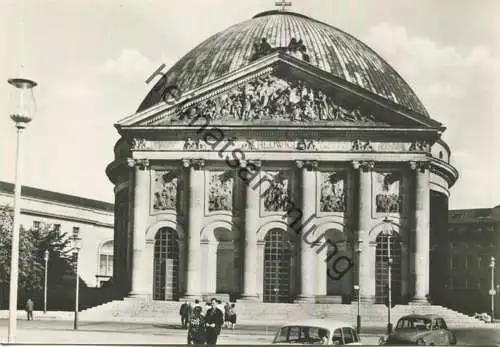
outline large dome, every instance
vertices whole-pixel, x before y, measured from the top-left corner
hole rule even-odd
[[[309,56],[309,64],[397,104],[417,113],[425,117],[429,117],[423,105],[409,86],[393,68],[369,47],[354,37],[338,29],[300,14],[282,11],[269,11],[257,15],[251,19],[235,25],[210,37],[181,58],[166,74],[167,81],[174,80],[181,90],[187,91],[220,78],[251,63],[255,52],[254,45],[265,38],[271,47],[286,47],[292,39],[302,40]],[[162,101],[161,88],[153,88],[140,105],[139,112]]]

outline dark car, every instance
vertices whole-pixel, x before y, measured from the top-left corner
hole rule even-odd
[[[456,339],[455,334],[448,330],[447,326],[443,318],[437,315],[420,315],[412,314],[400,318],[394,330],[390,335],[381,337],[378,345],[456,345]]]

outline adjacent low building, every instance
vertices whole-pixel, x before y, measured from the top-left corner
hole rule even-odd
[[[42,227],[47,224],[71,235],[74,227],[78,227],[82,241],[79,266],[80,277],[88,287],[99,287],[104,282],[111,278],[113,271],[113,245],[114,205],[110,203],[31,187],[23,186],[21,192],[22,196],[21,211],[21,223],[24,228],[37,227]],[[0,206],[13,206],[14,184],[0,181]]]
[[[472,313],[477,312],[491,312],[491,298],[490,291],[492,287],[498,293],[500,281],[500,273],[498,264],[495,264],[494,277],[492,285],[491,257],[495,257],[496,261],[500,260],[500,205],[493,208],[454,210],[450,211],[447,232],[442,241],[442,261],[440,273],[443,283],[443,289],[441,301],[448,306],[459,310]],[[500,308],[498,295],[494,295],[495,309],[497,318]]]

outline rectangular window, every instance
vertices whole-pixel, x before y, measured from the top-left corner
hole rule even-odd
[[[33,229],[39,229],[40,227],[41,222],[39,221],[33,221]]]

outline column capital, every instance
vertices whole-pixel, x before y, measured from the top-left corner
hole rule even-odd
[[[417,171],[417,170],[423,173],[424,172],[429,169],[430,169],[430,162],[428,161],[410,161],[409,163],[411,171]]]
[[[318,161],[314,161],[308,160],[304,161],[302,160],[298,160],[297,159],[296,164],[299,169],[305,168],[303,169],[307,169],[307,171],[312,171],[317,169],[318,167]]]
[[[358,170],[359,169],[363,171],[369,171],[373,170],[375,166],[375,162],[373,161],[353,161],[352,164],[354,169]]]
[[[137,167],[141,170],[148,170],[150,166],[150,164],[149,159],[139,159],[127,158],[127,165],[132,168],[135,167]]]
[[[183,159],[182,161],[183,167],[188,168],[188,167],[192,167],[196,170],[199,170],[205,167],[205,161],[202,159]]]

